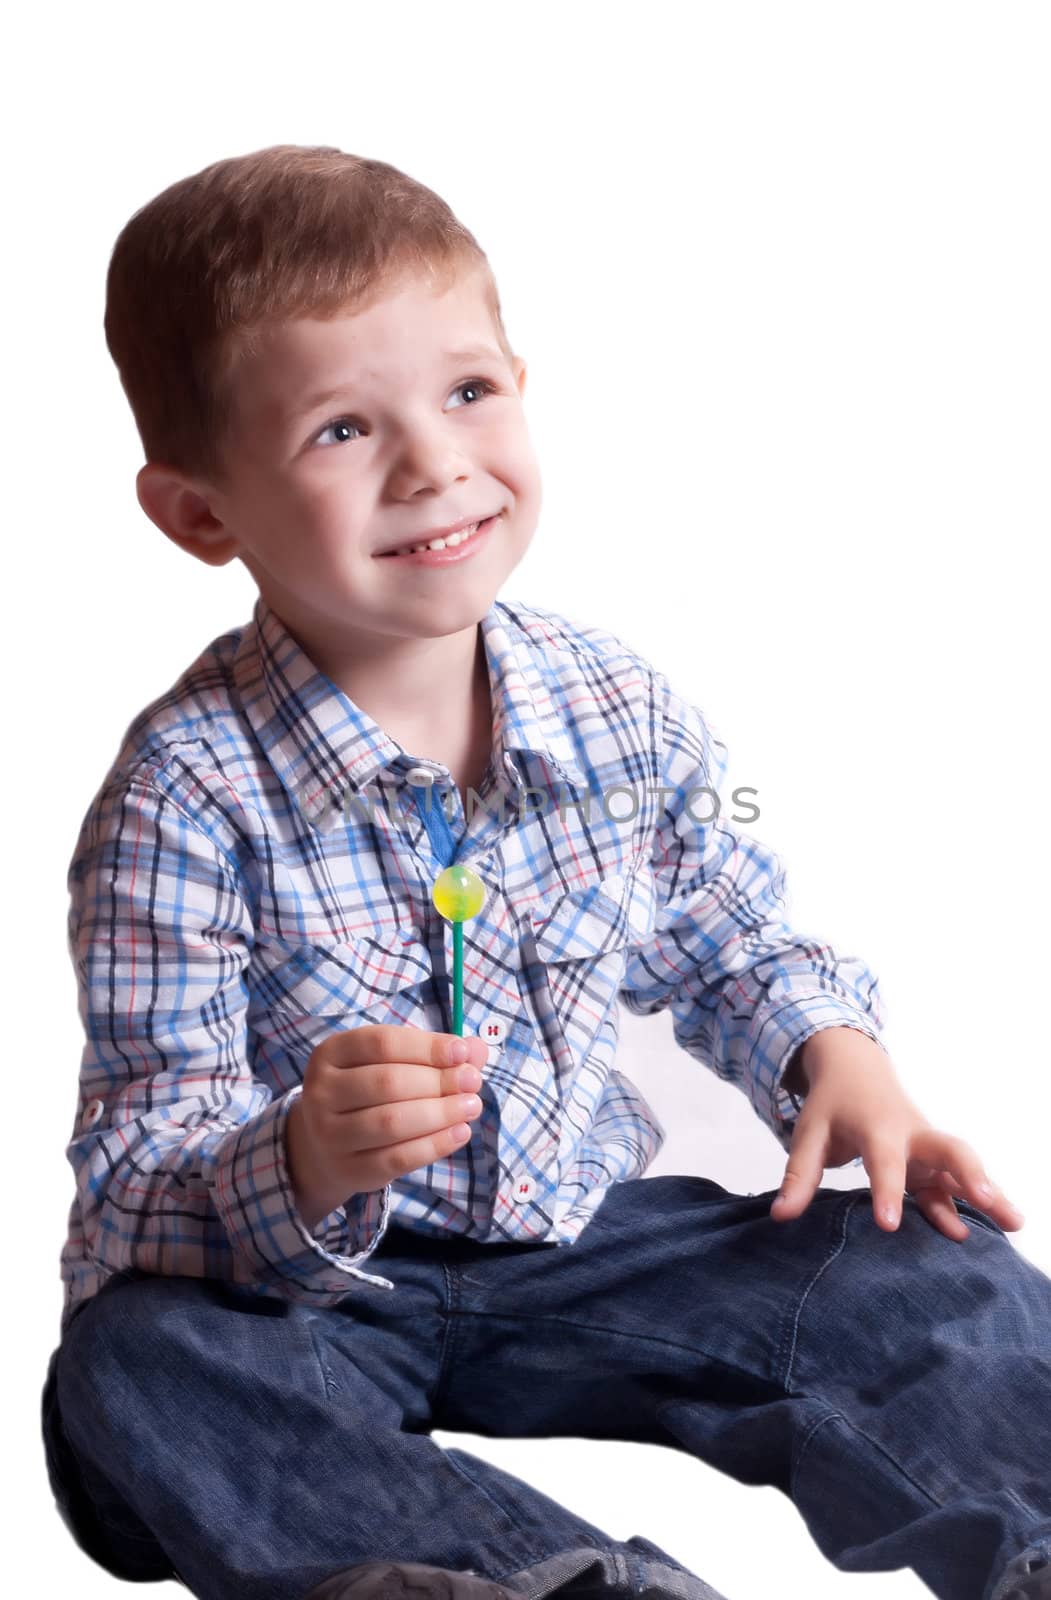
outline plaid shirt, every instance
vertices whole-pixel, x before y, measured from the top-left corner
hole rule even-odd
[[[469,815],[447,769],[406,752],[320,672],[260,596],[249,624],[217,637],[174,683],[135,718],[82,823],[70,865],[68,938],[85,1034],[74,1133],[66,1149],[77,1183],[60,1264],[66,1292],[61,1324],[118,1269],[225,1279],[269,1295],[326,1307],[358,1280],[390,1289],[390,1280],[362,1269],[390,1219],[426,1235],[463,1234],[479,1240],[573,1243],[613,1183],[642,1175],[662,1145],[665,1132],[638,1089],[615,1068],[619,1001],[639,1016],[669,1007],[681,1048],[741,1090],[787,1152],[802,1103],[780,1086],[792,1051],[817,1029],[847,1023],[876,1039],[883,1024],[877,981],[862,961],[792,931],[784,919],[784,874],[774,853],[718,815],[727,752],[699,711],[675,694],[666,678],[613,635],[542,609],[496,601],[481,622],[492,690],[494,750]],[[480,1113],[467,1146],[376,1191],[356,1194],[309,1230],[298,1215],[285,1158],[284,1125],[313,1047],[336,1030],[382,1022],[452,1032],[452,929],[431,903],[433,879],[453,860],[471,864],[487,890],[482,911],[464,926],[464,1029],[489,1041]]]

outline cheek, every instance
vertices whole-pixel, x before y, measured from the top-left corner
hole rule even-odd
[[[319,551],[334,551],[345,548],[363,526],[366,515],[353,488],[347,481],[346,476],[333,473],[329,475],[317,474],[311,479],[301,479],[284,498],[281,510],[289,524],[300,529]]]
[[[503,456],[504,478],[511,488],[519,502],[538,500],[540,493],[540,482],[539,465],[528,435],[522,435],[508,442]]]

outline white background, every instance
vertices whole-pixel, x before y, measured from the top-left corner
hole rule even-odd
[[[62,1304],[57,1265],[73,1186],[63,1147],[73,1128],[81,1037],[65,936],[66,868],[79,822],[131,718],[217,634],[249,619],[255,590],[240,563],[213,570],[187,558],[144,517],[134,496],[140,444],[103,340],[104,280],[111,244],[131,212],[178,177],[272,143],[328,144],[395,163],[442,194],[491,256],[512,344],[530,365],[525,401],[541,464],[545,499],[534,545],[503,593],[619,632],[704,709],[731,752],[728,782],[758,789],[757,833],[783,857],[795,925],[865,957],[880,976],[888,1017],[884,1039],[909,1090],[932,1121],[969,1141],[1028,1218],[1014,1247],[1051,1273],[1048,1144],[1047,548],[1049,529],[1049,22],[1042,4],[511,4],[284,7],[184,4],[46,8],[11,24],[6,110],[7,446],[8,920],[5,1371],[12,1382],[3,1448],[16,1487],[8,1581],[102,1597],[118,1583],[76,1548],[52,1506],[39,1434],[39,1395]],[[645,1533],[734,1600],[772,1595],[917,1597],[929,1592],[912,1573],[845,1576],[823,1559],[790,1501],[656,1446],[438,1435],[518,1473],[620,1538]],[[777,1186],[786,1158],[745,1100],[673,1046],[669,1018],[624,1018],[624,1066],[651,1095],[669,1138],[652,1172],[702,1172],[739,1191]],[[854,1187],[866,1174],[847,1166],[824,1181]]]

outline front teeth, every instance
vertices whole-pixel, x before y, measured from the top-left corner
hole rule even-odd
[[[459,545],[475,533],[481,523],[475,523],[447,537],[439,537],[427,544],[410,547],[403,553],[409,554],[424,550],[439,550]]]

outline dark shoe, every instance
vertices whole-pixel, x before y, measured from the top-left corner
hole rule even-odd
[[[457,1572],[428,1565],[405,1562],[375,1561],[346,1568],[332,1575],[310,1591],[303,1600],[521,1600],[521,1591],[514,1591],[471,1572]]]
[[[1011,1566],[995,1592],[994,1600],[1051,1600],[1051,1560],[1034,1550],[1027,1555],[1017,1558]]]

